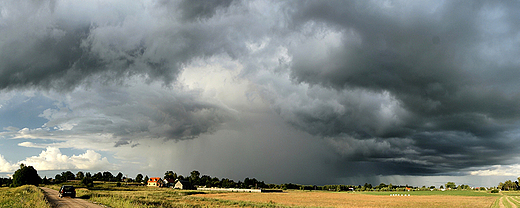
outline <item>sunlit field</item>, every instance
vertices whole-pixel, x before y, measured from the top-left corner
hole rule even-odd
[[[50,206],[44,198],[42,191],[35,186],[31,185],[27,185],[15,188],[1,187],[0,190],[0,207],[18,208],[16,207],[25,208],[29,207],[34,208],[50,208]]]
[[[116,187],[114,183],[96,183],[94,187],[90,189],[82,188],[79,184],[71,183],[66,183],[77,186],[77,197],[93,202],[105,205],[109,207],[116,208],[122,207],[126,208],[141,207],[212,207],[290,207],[279,204],[256,202],[220,199],[216,198],[196,197],[193,195],[200,194],[206,193],[193,190],[174,190],[170,188],[161,188],[138,186],[128,186]],[[50,185],[46,187],[58,190],[60,185]]]
[[[497,194],[481,191],[422,191],[400,192],[344,192],[288,190],[282,193],[250,193],[208,192],[181,190],[174,190],[167,188],[159,188],[127,186],[117,187],[112,183],[100,183],[90,190],[83,188],[77,188],[77,197],[116,208],[117,207],[502,207],[515,207],[511,204],[520,205],[520,192],[504,192]],[[56,185],[50,187],[56,189],[60,187]]]
[[[481,192],[468,191],[432,192],[428,191],[418,192],[363,192],[359,193],[345,192],[306,191],[289,191],[285,193],[225,193],[207,194],[195,195],[201,197],[238,201],[245,201],[280,204],[292,206],[313,207],[491,207],[500,195]]]

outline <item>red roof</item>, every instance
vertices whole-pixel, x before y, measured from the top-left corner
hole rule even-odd
[[[148,182],[149,180],[149,182],[153,182],[161,180],[161,178],[159,177],[151,177],[153,178],[149,178]]]

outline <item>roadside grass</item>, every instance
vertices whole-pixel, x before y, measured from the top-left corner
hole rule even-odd
[[[31,185],[27,185],[19,187],[14,188],[4,187],[0,188],[0,207],[24,208],[28,207],[41,208],[49,208],[51,207],[45,198],[43,192],[38,187]]]

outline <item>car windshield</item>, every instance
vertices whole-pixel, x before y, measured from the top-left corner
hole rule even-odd
[[[73,191],[74,189],[74,187],[72,186],[64,186],[63,189],[65,191]]]

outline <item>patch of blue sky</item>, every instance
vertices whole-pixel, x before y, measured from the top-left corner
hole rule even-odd
[[[6,100],[1,100],[0,117],[0,131],[9,131],[5,129],[9,127],[14,127],[18,129],[28,128],[31,129],[42,127],[48,120],[39,116],[45,109],[52,108],[54,107],[54,101],[38,93],[31,96],[22,93],[18,93]],[[24,159],[30,155],[37,155],[43,150],[39,148],[25,147],[17,145],[22,142],[43,143],[49,143],[53,142],[49,140],[29,139],[13,139],[8,135],[5,136],[0,138],[0,154],[4,156],[5,159],[11,163],[15,163]]]
[[[8,100],[3,102],[2,106],[0,109],[0,130],[9,127],[15,127],[20,129],[25,128],[39,128],[49,120],[39,116],[45,109],[51,108],[55,108],[54,101],[38,93],[33,96],[29,96],[25,95],[19,93],[14,96]]]

